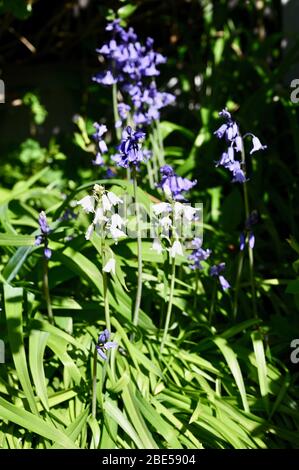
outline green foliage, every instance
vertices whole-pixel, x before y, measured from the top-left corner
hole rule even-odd
[[[102,19],[120,17],[123,23],[136,24],[140,31],[155,37],[162,28],[160,50],[171,58],[158,80],[165,84],[170,77],[177,77],[177,106],[167,112],[145,141],[158,159],[162,156],[182,176],[199,179],[192,193],[192,201],[204,203],[204,248],[212,248],[214,263],[225,261],[232,292],[217,291],[213,302],[214,281],[208,275],[208,262],[196,277],[184,257],[177,258],[171,323],[162,355],[160,350],[170,274],[165,257],[152,251],[152,240],[142,240],[143,268],[143,294],[138,327],[131,325],[137,281],[137,240],[123,239],[117,245],[107,242],[106,250],[116,258],[116,275],[108,277],[108,295],[113,337],[119,348],[110,350],[107,364],[97,355],[96,384],[96,416],[92,414],[93,356],[99,332],[105,328],[102,240],[97,233],[88,241],[83,237],[91,219],[75,206],[75,202],[91,191],[95,183],[103,185],[120,197],[133,196],[133,185],[119,171],[110,180],[102,170],[90,164],[95,152],[92,123],[107,118],[108,142],[112,154],[116,144],[107,90],[90,86],[82,90],[83,100],[77,103],[73,130],[54,137],[45,130],[48,122],[43,93],[27,92],[22,101],[30,110],[33,127],[22,140],[16,133],[14,145],[3,151],[0,164],[0,270],[1,338],[5,344],[5,364],[0,364],[0,448],[82,448],[87,449],[110,448],[197,448],[228,449],[298,448],[299,413],[297,368],[290,361],[290,343],[299,329],[299,244],[297,195],[298,189],[298,109],[290,105],[284,82],[285,72],[296,59],[296,46],[278,62],[281,35],[268,28],[266,18],[253,2],[237,2],[239,6],[228,8],[226,1],[186,2],[186,11],[171,15],[167,5],[160,1],[161,15],[147,2],[122,2],[118,11],[109,10],[110,2],[95,6]],[[213,134],[218,125],[217,112],[226,106],[236,115],[243,131],[257,132],[269,146],[267,152],[249,160],[249,183],[250,205],[260,213],[260,220],[255,229],[255,282],[258,308],[257,317],[253,318],[249,263],[245,255],[239,290],[238,307],[235,317],[233,308],[239,256],[239,236],[245,221],[242,189],[232,185],[224,171],[214,166],[222,151]],[[48,242],[53,254],[48,264],[49,292],[55,323],[49,323],[47,301],[43,287],[44,271],[42,247],[35,246],[35,236],[39,234],[38,216],[45,209],[51,230]],[[142,166],[137,197],[149,214],[151,203],[162,198]],[[1,0],[0,13],[24,20],[31,14],[28,1]],[[86,28],[86,36],[78,40],[90,49],[91,38]],[[272,29],[276,30],[274,2],[268,1],[273,13]],[[215,311],[210,322],[211,303]],[[66,218],[66,209],[74,215]],[[134,225],[136,221],[132,215],[129,222]]]

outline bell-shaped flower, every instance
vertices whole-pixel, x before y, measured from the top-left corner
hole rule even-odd
[[[152,247],[151,249],[155,251],[159,254],[161,254],[163,251],[163,247],[159,239],[157,237],[153,242]]]
[[[94,212],[95,204],[95,198],[96,197],[87,195],[88,196],[83,197],[81,200],[77,201],[77,205],[80,205],[86,213]]]
[[[256,136],[252,135],[252,144],[253,146],[250,152],[250,155],[257,151],[261,150],[265,150],[267,147],[267,145],[262,145],[260,141]]]
[[[120,199],[117,195],[110,191],[110,192],[107,193],[107,196],[111,204],[114,206],[118,204],[119,204],[123,203],[122,199]]]
[[[109,273],[113,273],[111,274],[115,275],[115,272],[116,262],[114,257],[113,257],[108,260],[108,261],[105,265],[103,269],[104,272]]]
[[[183,256],[183,251],[182,246],[179,240],[175,240],[171,248],[170,249],[170,257],[175,258],[177,254]]]

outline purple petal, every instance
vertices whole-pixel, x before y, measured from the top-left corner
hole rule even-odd
[[[107,360],[107,356],[106,355],[103,351],[100,346],[97,345],[96,348],[98,353],[101,357],[102,358],[105,360]]]
[[[251,249],[253,249],[255,244],[255,237],[252,231],[249,235],[249,245]]]
[[[224,277],[225,276],[219,275],[219,279],[222,289],[225,290],[231,287],[229,283]]]

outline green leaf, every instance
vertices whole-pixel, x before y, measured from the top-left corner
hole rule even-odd
[[[247,412],[249,412],[249,407],[243,378],[241,370],[235,353],[228,344],[224,338],[216,337],[212,339],[218,347],[222,353],[229,367],[234,378],[240,393],[244,409]]]
[[[267,375],[267,368],[264,347],[260,332],[254,331],[251,335],[257,365],[258,377],[261,395],[264,401],[266,410],[269,414],[269,404],[268,395],[269,391]]]
[[[193,141],[194,137],[194,133],[187,128],[168,121],[163,121],[159,124],[162,135],[162,140],[166,139],[167,136],[176,131],[181,133],[182,134],[190,140]]]
[[[15,277],[18,273],[25,261],[28,256],[32,251],[32,249],[34,248],[25,246],[18,249],[17,249],[5,267],[2,273],[7,282],[11,282]]]
[[[29,360],[30,368],[36,390],[36,392],[44,406],[46,410],[49,410],[49,404],[48,399],[46,382],[43,364],[44,353],[47,341],[49,334],[45,332],[36,330],[32,330],[30,334],[29,341]]]
[[[131,3],[128,4],[122,7],[117,10],[117,15],[120,19],[125,20],[127,19],[134,13],[138,6]]]
[[[28,370],[23,338],[23,322],[22,311],[23,289],[19,288],[14,288],[7,284],[4,285],[5,309],[9,341],[18,377],[31,410],[34,414],[38,414],[38,411],[35,398],[33,392]]]
[[[7,420],[11,422],[15,423],[25,429],[32,433],[45,437],[45,438],[58,443],[64,448],[68,448],[73,449],[78,448],[72,440],[62,431],[51,425],[47,423],[39,417],[29,412],[19,408],[0,397],[0,413],[2,420]]]
[[[113,401],[108,398],[106,398],[104,402],[104,409],[111,419],[117,423],[133,441],[138,449],[143,449],[145,448],[141,440],[135,430],[132,424],[121,410],[117,407]]]
[[[157,449],[158,447],[146,425],[142,416],[139,410],[138,403],[135,399],[134,394],[132,391],[130,386],[124,386],[122,396],[123,400],[127,414],[134,426],[143,444],[144,448],[149,449]]]
[[[6,234],[1,233],[0,236],[0,246],[32,246],[34,245],[35,237],[31,236],[20,235]]]

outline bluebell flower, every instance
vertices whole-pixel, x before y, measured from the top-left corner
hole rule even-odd
[[[96,131],[93,135],[93,137],[96,142],[98,150],[96,155],[96,159],[93,162],[94,165],[102,166],[104,163],[103,154],[107,153],[108,149],[106,144],[102,137],[107,131],[107,129],[106,125],[101,125],[96,122],[93,124]]]
[[[119,345],[115,342],[113,342],[109,341],[110,335],[110,333],[108,329],[106,329],[99,335],[98,339],[98,343],[96,347],[98,353],[102,359],[107,360],[107,355],[104,353],[110,349],[114,349]]]
[[[221,273],[225,270],[225,264],[223,261],[221,264],[215,265],[210,268],[210,275],[213,277],[218,277],[218,279],[223,290],[225,290],[231,287],[229,283]]]
[[[255,236],[253,232],[253,226],[257,224],[259,219],[258,214],[259,213],[255,210],[251,212],[251,213],[248,217],[245,222],[245,226],[244,230],[240,235],[240,250],[243,251],[245,247],[246,241],[247,240],[248,240],[248,244],[251,249],[253,249],[255,245]]]
[[[173,168],[169,165],[165,165],[160,168],[160,172],[162,176],[161,182],[156,187],[162,188],[166,195],[166,196],[171,198],[175,200],[184,200],[182,193],[188,191],[192,188],[197,184],[196,180],[192,181],[186,178],[179,176],[174,172]]]
[[[120,119],[115,123],[115,127],[117,128],[121,126],[123,122],[127,120],[129,111],[131,110],[131,107],[128,105],[122,102],[123,103],[119,103],[117,107],[118,108],[118,112]]]
[[[227,121],[219,127],[214,133],[220,140],[224,135],[227,142],[233,142],[235,138],[239,135],[239,131],[237,123],[233,120],[230,113],[225,109],[219,113],[219,116],[224,118]]]
[[[132,115],[135,125],[147,125],[160,117],[160,109],[172,103],[175,99],[174,95],[169,93],[159,92],[153,79],[160,74],[158,66],[166,62],[166,58],[161,54],[154,51],[153,46],[154,42],[152,38],[147,38],[145,45],[141,44],[132,28],[130,28],[126,31],[120,24],[119,20],[115,20],[107,25],[106,30],[110,32],[113,37],[96,51],[105,58],[107,66],[106,70],[93,76],[93,80],[98,83],[109,86],[117,83],[126,101],[131,100],[132,102]],[[120,127],[126,118],[122,110],[127,111],[124,106],[130,106],[131,103],[125,105],[119,110],[120,118],[116,123],[116,127]]]
[[[51,230],[48,224],[46,215],[44,211],[42,211],[39,215],[38,221],[41,233],[35,237],[35,246],[40,246],[42,243],[44,246],[44,256],[46,259],[50,259],[52,254],[52,252],[50,248],[48,248],[48,236]]]
[[[227,121],[219,127],[214,133],[219,139],[225,138],[226,141],[229,145],[227,151],[222,153],[221,159],[216,162],[216,166],[222,166],[232,172],[233,177],[231,182],[243,183],[247,181],[241,161],[235,159],[235,153],[243,153],[243,139],[240,134],[238,125],[232,118],[231,114],[225,109],[218,114]],[[264,150],[267,146],[261,144],[259,139],[251,133],[244,134],[244,138],[249,134],[252,138],[253,149],[250,151],[250,155],[256,151],[260,150]]]
[[[211,250],[209,249],[204,250],[202,247],[202,239],[198,237],[197,237],[193,239],[191,243],[193,248],[194,248],[192,252],[188,257],[192,262],[189,266],[191,270],[199,269],[199,270],[203,269],[201,262],[204,261],[209,258],[210,254],[211,254]]]
[[[146,160],[146,157],[141,147],[140,140],[145,137],[145,133],[139,130],[135,131],[128,125],[123,131],[122,135],[122,139],[120,144],[118,148],[119,152],[111,158],[120,166],[126,168],[130,166],[138,166],[141,162]]]

